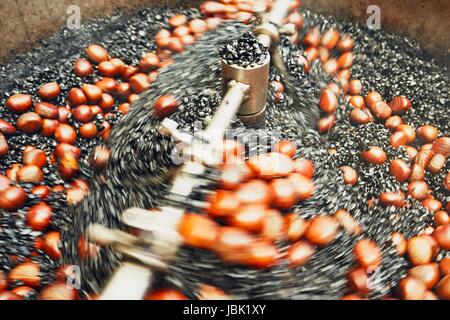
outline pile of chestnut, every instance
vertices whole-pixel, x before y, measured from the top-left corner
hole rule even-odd
[[[82,152],[78,143],[95,138],[108,139],[112,126],[108,121],[111,114],[116,110],[124,115],[128,113],[132,102],[139,98],[139,94],[149,89],[151,85],[157,78],[158,70],[171,64],[173,55],[181,52],[206,32],[216,27],[225,19],[237,19],[248,24],[253,16],[252,10],[254,2],[247,1],[224,1],[220,2],[208,1],[202,4],[201,9],[205,19],[189,19],[183,15],[177,15],[170,18],[168,28],[160,31],[155,37],[157,51],[145,53],[137,65],[126,65],[120,58],[111,57],[107,49],[98,44],[92,44],[87,47],[84,56],[74,61],[73,70],[74,74],[82,79],[96,74],[95,83],[86,83],[79,87],[70,88],[64,100],[65,105],[55,105],[56,100],[60,101],[62,90],[57,82],[44,83],[35,92],[25,93],[15,93],[8,98],[5,107],[18,118],[14,124],[0,118],[0,160],[7,157],[9,151],[8,138],[17,134],[30,135],[38,135],[54,138],[57,144],[51,153],[32,145],[25,146],[21,162],[12,164],[0,177],[0,209],[14,212],[25,207],[29,197],[20,184],[27,183],[34,185],[30,193],[39,197],[41,202],[29,208],[26,217],[27,224],[33,230],[42,232],[35,245],[36,251],[41,250],[56,262],[61,259],[59,231],[50,228],[54,209],[44,200],[52,193],[65,193],[69,204],[76,205],[89,191],[89,182],[78,178],[79,162]],[[7,276],[0,272],[0,299],[23,299],[40,288],[40,267],[38,263],[30,261],[18,264]],[[68,266],[62,266],[55,284],[42,289],[39,293],[40,299],[76,299],[78,295],[77,290],[64,285]],[[172,95],[168,94],[157,100],[153,109],[154,115],[161,119],[168,116],[177,110],[179,103]],[[99,146],[93,150],[91,165],[95,168],[102,169],[107,166],[110,151],[107,147]],[[67,183],[47,186],[43,168],[56,165],[59,176]],[[97,253],[98,246],[84,243],[80,238],[79,249],[80,257]],[[25,285],[7,291],[9,284],[18,281]],[[299,1],[293,1],[292,11],[299,7]],[[103,115],[100,125],[95,121],[99,114]]]

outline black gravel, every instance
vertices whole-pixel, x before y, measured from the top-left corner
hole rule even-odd
[[[245,68],[252,68],[263,64],[266,60],[269,54],[267,47],[260,43],[252,32],[246,32],[238,39],[232,42],[228,43],[219,49],[220,57],[225,60],[228,64],[232,65],[236,65]]]

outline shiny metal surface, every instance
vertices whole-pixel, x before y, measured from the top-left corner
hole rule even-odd
[[[238,116],[242,120],[247,122],[249,121],[253,123],[254,121],[252,117],[260,114],[265,108],[267,100],[269,81],[270,60],[270,56],[268,56],[264,64],[251,68],[244,68],[237,66],[228,64],[222,60],[222,87],[224,94],[228,89],[229,82],[233,80],[249,86],[248,96],[241,106],[238,112]]]

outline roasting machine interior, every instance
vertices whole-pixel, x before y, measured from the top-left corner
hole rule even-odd
[[[0,55],[0,300],[43,300],[328,299],[360,300],[365,299],[450,300],[450,32],[450,5],[444,1],[217,0],[213,1],[47,1],[5,1],[0,5],[2,44]]]

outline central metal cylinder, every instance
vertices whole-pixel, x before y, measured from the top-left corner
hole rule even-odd
[[[246,124],[255,124],[262,120],[264,117],[268,93],[270,62],[270,56],[269,54],[263,64],[250,68],[245,68],[234,65],[229,65],[226,61],[222,60],[222,88],[224,96],[228,90],[228,83],[233,80],[250,86],[248,93],[239,110],[237,115],[242,122]]]

